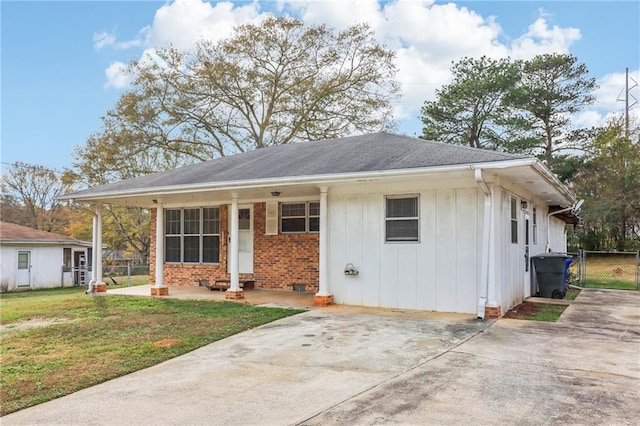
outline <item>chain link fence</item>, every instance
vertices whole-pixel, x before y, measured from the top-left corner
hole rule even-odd
[[[592,251],[581,250],[577,253],[569,253],[574,257],[574,261],[569,271],[569,283],[575,285],[585,288],[602,288],[632,290],[640,290],[640,252],[614,252]]]
[[[140,265],[128,264],[126,265],[103,265],[103,281],[111,288],[129,287],[133,286],[149,284],[149,265]],[[87,287],[91,277],[91,268],[80,267],[73,270],[75,276],[74,281],[75,285]]]

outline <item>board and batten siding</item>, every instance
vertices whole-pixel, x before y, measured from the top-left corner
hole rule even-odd
[[[469,313],[475,313],[477,308],[481,251],[482,196],[469,178],[461,186],[459,181],[412,184],[359,185],[355,187],[332,187],[329,193],[329,253],[330,289],[337,303],[379,307]],[[404,195],[419,195],[419,242],[385,243],[385,196]],[[345,276],[344,269],[349,262],[360,272],[357,276]]]

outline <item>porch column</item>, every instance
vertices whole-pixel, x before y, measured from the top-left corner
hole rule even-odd
[[[103,280],[102,261],[102,206],[98,204],[95,208],[94,218],[95,222],[95,235],[94,256],[93,271],[95,271],[95,281],[93,285],[93,292],[100,293],[106,292],[106,285]]]
[[[230,227],[229,265],[230,273],[230,286],[225,295],[226,299],[244,299],[244,293],[239,284],[239,218],[238,195],[237,193],[232,193],[232,197],[231,210],[229,215]]]
[[[333,304],[333,296],[329,291],[329,274],[328,251],[328,238],[329,234],[328,223],[328,187],[320,187],[319,220],[319,290],[314,297],[314,305],[319,306],[327,306]]]
[[[156,207],[156,220],[155,251],[155,284],[151,288],[151,295],[158,296],[168,295],[168,288],[164,284],[164,273],[163,269],[164,261],[164,209],[161,202],[157,202]]]
[[[91,267],[90,279],[88,284],[88,288],[86,293],[88,294],[93,292],[93,287],[96,282],[96,269],[94,265],[96,265],[97,246],[97,217],[94,212],[92,219],[92,240],[91,260],[87,259],[86,268],[90,263]]]

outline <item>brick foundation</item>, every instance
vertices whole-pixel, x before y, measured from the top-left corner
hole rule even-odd
[[[167,296],[169,293],[169,288],[165,286],[166,287],[157,287],[151,286],[151,295],[154,296]]]
[[[242,290],[238,291],[226,290],[225,294],[225,298],[231,300],[240,300],[244,299],[244,291]]]
[[[333,304],[334,303],[333,296],[334,295],[326,295],[322,296],[318,295],[314,295],[314,306],[323,307],[329,306]]]
[[[93,292],[96,293],[106,293],[107,289],[107,285],[104,283],[97,283],[93,285]]]
[[[490,307],[486,306],[485,309],[485,318],[488,319],[496,319],[501,317],[502,315],[500,306],[494,307]]]

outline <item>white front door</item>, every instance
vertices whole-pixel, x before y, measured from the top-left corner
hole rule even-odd
[[[241,205],[238,210],[239,238],[238,242],[239,250],[239,273],[249,274],[253,272],[253,209],[251,205]],[[228,265],[228,272],[230,272],[230,265]],[[229,232],[230,230],[230,220],[229,223]]]
[[[30,251],[18,251],[17,279],[17,286],[25,287],[29,287],[31,284],[30,280],[31,262],[31,255]]]
[[[524,282],[524,298],[532,296],[531,281],[531,271],[530,248],[530,217],[529,213],[525,213],[524,216]]]

